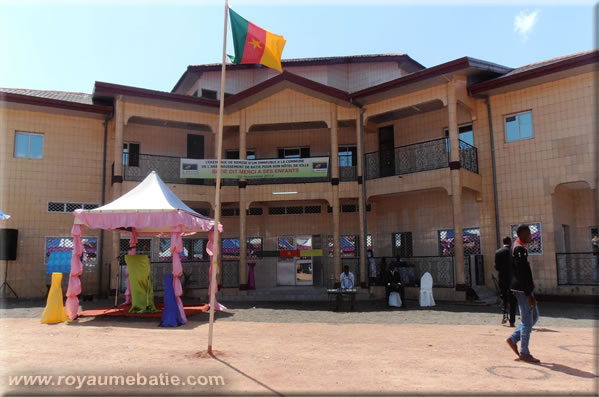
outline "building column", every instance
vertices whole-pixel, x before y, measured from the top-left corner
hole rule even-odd
[[[247,253],[247,218],[246,210],[247,206],[246,201],[246,184],[248,182],[244,179],[239,179],[239,209],[240,213],[239,217],[240,225],[240,247],[239,274],[239,279],[240,289],[248,289],[248,276]],[[245,160],[247,157],[246,138],[247,130],[245,115],[245,109],[240,110],[239,141],[239,156],[241,160]]]
[[[334,246],[333,255],[333,265],[335,278],[339,277],[341,271],[340,240],[340,211],[339,188],[339,172],[338,149],[338,132],[337,109],[337,104],[330,104],[330,117],[331,139],[331,182],[332,186],[333,228],[333,242]]]
[[[365,199],[362,184],[365,183],[362,160],[363,162],[362,149],[362,128],[360,114],[360,109],[357,109],[356,114],[356,150],[357,162],[356,166],[358,187],[359,230],[360,247],[360,280],[361,286],[366,286],[368,278],[367,259],[367,245],[364,219],[365,219],[364,203]]]
[[[116,98],[114,109],[114,142],[113,173],[111,181],[112,199],[113,201],[120,197],[122,193],[123,169],[123,153],[124,131],[124,104],[120,98]],[[120,237],[120,232],[112,232],[112,246],[111,275],[117,275],[119,271]],[[116,277],[111,276],[110,284],[112,288],[119,288]]]
[[[447,84],[449,136],[450,146],[450,160],[449,165],[451,176],[451,188],[453,216],[454,244],[455,254],[456,290],[465,290],[464,263],[463,235],[462,206],[462,188],[460,168],[461,168],[459,146],[459,135],[457,119],[456,81],[452,80]]]

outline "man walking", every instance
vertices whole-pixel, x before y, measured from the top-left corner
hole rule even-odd
[[[514,332],[506,341],[509,346],[518,356],[521,361],[532,363],[539,363],[540,361],[531,355],[529,349],[529,343],[532,329],[539,317],[536,299],[533,292],[535,287],[528,259],[528,253],[525,245],[530,243],[532,239],[531,233],[528,225],[519,225],[517,229],[517,237],[512,250],[513,260],[512,291],[517,300],[519,307],[521,322]],[[520,352],[518,352],[517,343],[521,341]]]
[[[503,240],[504,246],[496,251],[495,258],[495,268],[498,272],[499,286],[503,303],[503,318],[501,323],[504,324],[508,321],[508,305],[509,307],[509,321],[510,327],[515,327],[515,312],[517,304],[517,300],[511,291],[512,266],[511,253],[511,238],[506,236]]]

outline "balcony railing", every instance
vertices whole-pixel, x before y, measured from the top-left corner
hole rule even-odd
[[[389,176],[401,175],[437,169],[449,167],[449,142],[447,137],[433,140],[404,146],[397,147],[392,150],[366,153],[365,158],[366,174],[366,179],[374,179]],[[460,140],[460,160],[462,167],[474,173],[478,173],[478,165],[477,148],[465,142]]]
[[[123,166],[123,178],[127,181],[141,181],[153,171],[156,171],[161,178],[166,183],[203,185],[214,186],[216,182],[214,179],[180,178],[180,157],[163,156],[143,154],[139,154],[138,166]],[[270,178],[250,179],[246,180],[248,185],[280,184],[326,182],[330,181],[330,175],[326,175],[322,177],[304,178]],[[228,179],[222,178],[222,186],[238,186],[238,179]],[[349,172],[345,168],[354,169],[352,174],[355,174],[355,167],[340,167],[340,174],[343,168],[345,173]],[[356,179],[355,175],[352,180]]]
[[[459,139],[460,159],[461,167],[462,167],[474,173],[478,173],[478,159],[477,148]]]
[[[556,256],[557,267],[558,285],[599,285],[599,253],[586,252],[584,253],[557,253]]]

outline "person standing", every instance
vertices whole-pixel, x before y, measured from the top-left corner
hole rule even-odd
[[[504,246],[496,251],[495,258],[495,268],[498,272],[499,286],[503,303],[503,318],[501,323],[504,324],[508,321],[508,305],[509,307],[509,321],[510,327],[515,327],[515,312],[517,304],[517,300],[511,291],[512,266],[511,249],[511,245],[512,241],[510,237],[504,237],[503,242]]]
[[[531,233],[528,225],[519,225],[517,229],[517,238],[512,249],[513,269],[511,289],[518,302],[521,322],[513,333],[506,341],[509,346],[518,356],[521,361],[532,363],[540,363],[540,360],[532,356],[529,350],[529,343],[532,329],[538,320],[539,315],[537,306],[537,302],[534,296],[534,283],[532,273],[528,259],[528,252],[525,245],[530,243],[532,239]],[[518,352],[517,342],[521,342],[520,352]]]
[[[402,284],[399,269],[399,263],[394,261],[391,265],[391,269],[388,270],[386,274],[386,279],[385,283],[386,287],[386,301],[389,302],[389,296],[391,292],[399,292],[402,304],[401,307],[404,308],[406,307],[405,298],[405,293],[404,288]]]

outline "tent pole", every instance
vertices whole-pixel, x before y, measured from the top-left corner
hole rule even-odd
[[[222,162],[222,146],[223,134],[224,112],[225,77],[226,73],[226,50],[227,32],[228,10],[228,0],[225,0],[224,27],[221,78],[220,102],[217,149],[217,172],[215,190],[215,221],[213,237],[213,255],[211,265],[212,269],[210,284],[210,305],[209,322],[208,353],[212,355],[212,348],[216,286],[216,276],[220,254],[220,238],[219,234],[220,214],[221,160]]]

